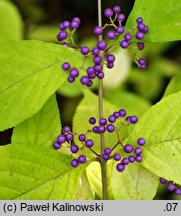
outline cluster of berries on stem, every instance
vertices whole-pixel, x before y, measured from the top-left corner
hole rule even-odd
[[[106,160],[112,159],[119,163],[116,165],[116,169],[120,172],[124,171],[126,165],[130,163],[137,162],[142,162],[142,147],[146,142],[144,138],[139,138],[137,141],[137,145],[139,145],[134,148],[131,144],[123,144],[119,136],[120,129],[124,126],[128,126],[132,124],[136,124],[138,120],[137,116],[133,115],[134,116],[126,116],[126,111],[123,109],[119,109],[121,110],[116,111],[106,118],[100,118],[97,122],[96,118],[92,117],[89,118],[90,129],[88,130],[86,134],[73,134],[69,126],[64,126],[60,134],[57,138],[56,142],[53,143],[53,147],[56,149],[60,149],[63,144],[68,143],[71,154],[77,154],[80,149],[83,150],[85,148],[89,149],[96,157],[93,159],[98,161],[102,160],[108,161]],[[88,138],[87,133],[101,134],[106,133],[115,133],[117,137],[117,142],[112,148],[106,147],[103,154],[101,155],[93,150],[93,146],[96,144],[93,139]],[[88,158],[82,154],[75,158],[71,160],[71,166],[75,168],[80,164],[84,164]],[[129,154],[129,157],[122,157],[120,153],[115,149],[119,146],[123,149],[124,153]],[[78,139],[82,144],[82,147],[80,148],[79,145],[75,144],[74,139],[76,135]]]
[[[136,42],[138,50],[144,50],[144,43],[140,41],[143,40],[145,34],[149,31],[148,26],[143,23],[143,18],[139,17],[136,20],[137,26],[137,30],[126,30],[122,23],[125,19],[125,14],[121,13],[121,9],[119,6],[115,6],[113,9],[109,8],[105,9],[104,14],[110,21],[103,26],[104,27],[96,26],[93,31],[96,36],[106,34],[106,38],[110,41],[109,44],[106,40],[99,40],[95,47],[91,49],[87,46],[78,47],[74,42],[73,35],[76,30],[79,26],[81,22],[78,17],[73,18],[72,22],[66,21],[62,22],[59,26],[60,31],[57,36],[58,41],[63,41],[62,45],[66,46],[70,46],[69,42],[65,40],[70,36],[72,42],[72,46],[79,49],[84,58],[83,64],[80,68],[76,68],[69,63],[65,61],[62,65],[62,69],[69,72],[68,82],[73,83],[77,77],[78,78],[80,74],[80,70],[86,71],[84,75],[80,77],[80,83],[88,87],[92,87],[94,78],[103,79],[104,77],[103,65],[107,65],[105,66],[110,69],[114,67],[115,57],[111,52],[115,47],[119,46],[123,49],[129,48],[130,45],[135,45],[135,40],[138,40]],[[134,59],[140,69],[146,69],[146,62],[144,58],[136,58],[134,55]],[[85,62],[86,58],[92,58],[93,64],[85,68]],[[107,32],[107,28],[109,29]]]
[[[160,177],[160,179],[159,179],[161,184],[163,184],[167,185],[167,190],[171,192],[173,192],[177,195],[181,195],[181,188],[180,188],[174,183],[165,179],[166,178]]]

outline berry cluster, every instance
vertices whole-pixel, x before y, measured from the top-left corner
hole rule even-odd
[[[143,19],[139,16],[136,20],[137,24],[137,30],[134,32],[130,32],[126,31],[122,23],[125,19],[125,14],[121,13],[121,9],[119,6],[115,6],[113,9],[107,8],[104,12],[105,17],[109,18],[109,23],[107,23],[102,27],[96,26],[93,31],[96,36],[104,35],[103,34],[108,26],[109,30],[106,34],[107,39],[110,40],[109,45],[105,40],[100,40],[92,50],[86,46],[79,47],[79,51],[84,57],[84,61],[83,66],[79,69],[70,66],[69,62],[64,62],[62,65],[62,69],[69,72],[68,82],[70,83],[74,82],[76,78],[78,78],[80,74],[79,71],[80,69],[85,71],[85,75],[80,77],[80,84],[90,87],[93,85],[93,79],[97,78],[100,79],[104,79],[103,65],[110,69],[114,67],[115,56],[109,52],[114,48],[118,41],[121,48],[126,49],[132,44],[135,44],[130,42],[134,39],[138,40],[137,44],[137,48],[141,51],[144,47],[144,43],[140,41],[144,38],[144,34],[148,32],[148,26],[143,23]],[[64,41],[68,36],[69,31],[72,38],[74,31],[79,27],[80,23],[80,19],[76,16],[71,22],[65,21],[59,25],[60,31],[56,38],[60,41]],[[146,62],[144,58],[135,59],[135,60],[141,70],[146,68]],[[84,65],[86,57],[92,57],[93,65],[86,67]],[[66,40],[63,44],[65,46],[70,46]]]
[[[175,192],[176,195],[181,195],[181,188],[177,187],[176,184],[175,184],[172,182],[170,182],[164,178],[160,177],[160,179],[159,179],[161,184],[167,184],[167,187],[168,191],[173,192]]]
[[[60,149],[62,145],[66,143],[70,145],[70,147],[69,148],[71,153],[74,154],[78,153],[79,149],[78,144],[77,146],[74,142],[74,136],[69,126],[64,126],[62,130],[60,135],[57,138],[56,142],[53,143],[53,147],[56,149]],[[86,161],[86,157],[83,155],[79,155],[77,159],[72,159],[71,164],[72,167],[76,167],[80,164],[84,164]]]
[[[73,34],[77,28],[79,28],[81,22],[80,18],[76,17],[74,17],[71,22],[70,22],[66,20],[59,25],[60,32],[57,34],[57,38],[59,41],[65,41],[65,42],[61,45],[66,46],[68,47],[69,45],[68,41],[67,43],[65,40],[69,37],[67,36],[73,36]]]
[[[116,169],[121,173],[129,163],[138,162],[142,161],[142,147],[146,142],[144,138],[139,138],[137,141],[138,146],[135,148],[130,144],[125,144],[124,146],[119,137],[119,131],[122,126],[128,126],[137,123],[138,119],[137,116],[126,116],[126,110],[122,109],[116,111],[106,118],[100,118],[97,122],[96,118],[92,117],[89,118],[89,123],[91,127],[86,134],[73,134],[69,126],[63,127],[61,134],[57,137],[57,141],[52,144],[55,149],[59,149],[62,145],[66,143],[71,146],[69,147],[71,154],[77,154],[80,149],[87,148],[95,154],[96,156],[95,160],[104,160],[106,161],[110,159],[114,159],[116,161],[121,161],[117,164]],[[118,140],[113,148],[106,147],[103,154],[99,154],[94,151],[92,147],[94,146],[94,140],[88,138],[87,133],[101,134],[106,132],[111,133],[115,132],[117,136]],[[81,154],[78,158],[74,158],[71,162],[71,167],[76,167],[80,164],[86,163],[86,156]],[[117,146],[121,146],[121,147],[125,153],[129,154],[133,153],[133,155],[129,155],[129,157],[122,158],[120,153],[114,151]],[[74,139],[76,135],[78,139],[82,144],[82,148],[75,144]],[[116,121],[119,127],[115,125]]]

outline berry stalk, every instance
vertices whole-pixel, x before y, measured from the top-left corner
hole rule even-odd
[[[101,156],[100,161],[101,168],[102,184],[102,199],[105,200],[107,199],[107,167],[106,165],[107,163]],[[99,79],[98,97],[99,102],[99,119],[103,118],[103,80],[101,79]],[[102,13],[101,4],[101,0],[98,0],[98,26],[102,28]],[[100,136],[100,147],[101,155],[103,155],[105,147],[104,138],[104,133],[101,133]],[[103,40],[102,39],[102,35],[103,34],[99,35],[99,41]]]

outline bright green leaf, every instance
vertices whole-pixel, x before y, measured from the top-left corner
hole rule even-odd
[[[73,50],[73,49],[54,44],[37,41],[22,41],[20,42],[6,42],[0,44],[0,103],[0,130],[4,130],[13,126],[15,126],[24,120],[30,117],[34,114],[39,111],[49,97],[56,91],[58,87],[62,85],[66,79],[68,73],[61,70],[61,64],[66,61],[69,61],[72,66],[78,66],[82,62],[81,56],[78,52]]]
[[[136,126],[133,132],[130,136],[129,142],[134,143],[136,139],[140,137],[144,137],[147,143],[143,148],[143,160],[142,164],[149,170],[157,175],[173,181],[181,185],[181,111],[180,107],[181,99],[181,91],[177,92],[179,93],[172,94],[150,108],[142,117]]]
[[[111,180],[111,184],[113,193],[116,200],[152,200],[156,194],[159,182],[159,178],[154,174],[140,165],[135,163],[134,164],[130,164],[125,168],[124,172],[120,173],[116,170],[115,166],[113,166]]]
[[[92,163],[87,167],[86,172],[88,180],[92,189],[97,195],[101,200],[102,198],[102,185],[101,170],[100,163],[95,161],[95,162]],[[113,196],[111,186],[111,179],[112,165],[112,161],[109,161],[107,164],[107,187],[108,199],[114,199]]]
[[[88,180],[86,174],[86,172],[84,172],[80,178],[79,187],[78,185],[77,191],[75,196],[77,200],[94,200],[95,194],[93,190],[91,188]]]
[[[80,177],[81,174],[85,166],[75,169],[71,168],[70,163],[71,158],[68,156],[60,154],[55,150],[50,150],[41,146],[30,145],[26,145],[13,144],[0,148],[0,158],[1,156],[0,165],[0,189],[0,199],[4,199],[37,200],[47,200],[76,199],[75,195],[76,193]]]
[[[146,1],[142,0],[136,0],[134,6],[130,15],[127,22],[126,27],[127,29],[131,29],[135,28],[136,30],[136,18],[139,17],[143,17],[144,21],[145,24],[149,26],[149,31],[145,36],[145,41],[148,42],[163,42],[179,40],[181,39],[181,18],[180,14],[181,6],[181,1],[179,0],[163,0],[165,1],[150,0]]]
[[[23,29],[22,22],[22,21],[19,13],[17,9],[10,1],[6,0],[1,0],[0,3],[0,42],[10,40],[20,40],[23,38],[23,34],[22,27]]]
[[[59,112],[55,96],[51,96],[50,98],[45,104],[39,112],[32,117],[30,119],[26,120],[14,128],[12,138],[12,143],[24,144],[24,145],[28,144],[29,145],[38,145],[45,146],[51,148],[52,148],[52,144],[56,139],[61,130],[61,128]]]
[[[181,90],[181,75],[179,74],[177,75],[171,79],[171,80],[168,86],[167,87],[163,97],[167,97],[169,95],[177,92]]]
[[[108,91],[105,96],[106,98],[107,99],[117,106],[117,107],[121,107],[125,109],[126,110],[128,115],[134,115],[141,116],[151,105],[149,101],[137,95],[130,92],[127,92],[123,90],[119,89],[115,89],[115,90]],[[134,103],[134,107],[133,105]]]

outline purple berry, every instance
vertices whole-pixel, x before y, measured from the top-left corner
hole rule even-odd
[[[149,30],[149,28],[146,24],[143,31],[143,33],[147,33]]]
[[[142,153],[142,149],[139,147],[137,147],[134,151],[134,152],[136,155],[140,155]]]
[[[123,21],[125,20],[125,15],[123,14],[119,14],[117,18],[117,20],[122,22]]]
[[[94,33],[97,37],[98,36],[103,34],[103,29],[101,27],[97,26],[94,28]]]
[[[141,162],[142,160],[142,156],[138,155],[135,157],[135,159],[137,162]]]
[[[92,52],[94,56],[98,56],[100,52],[100,50],[96,47],[92,49]]]
[[[115,161],[119,161],[121,159],[121,155],[117,153],[114,154],[114,159]]]
[[[117,33],[119,34],[123,34],[124,32],[124,26],[118,26],[116,30]]]
[[[78,158],[78,162],[82,164],[84,164],[86,161],[86,157],[84,155],[80,155]]]
[[[126,165],[129,164],[129,159],[127,158],[123,158],[122,160],[122,164]]]
[[[85,142],[86,147],[91,148],[94,144],[93,140],[89,139]]]
[[[80,142],[81,141],[82,142],[86,140],[86,136],[84,134],[80,134],[78,138]]]
[[[95,73],[94,67],[88,67],[86,71],[87,71],[87,74],[91,74]]]
[[[79,22],[75,21],[77,20],[72,20],[71,24],[70,22],[70,27],[73,29],[77,29],[79,26]]]
[[[125,117],[126,115],[126,111],[124,109],[120,109],[119,112],[120,117]]]
[[[137,32],[136,35],[135,35],[138,40],[140,40],[144,39],[144,33],[142,32]]]
[[[90,51],[88,47],[86,46],[82,46],[84,47],[81,47],[80,51],[83,55],[87,55],[89,52]]]
[[[95,124],[96,123],[96,119],[93,117],[92,116],[89,120],[90,125],[91,124]]]
[[[80,26],[81,21],[79,17],[75,17],[74,16],[73,21],[76,21]]]
[[[84,85],[88,85],[89,83],[89,78],[86,76],[82,76],[80,80],[80,82]]]
[[[73,144],[72,144],[70,148],[70,151],[73,153],[77,153],[79,149],[77,145]]]
[[[114,63],[109,63],[106,65],[108,69],[110,69],[114,67]]]
[[[61,145],[60,143],[56,142],[55,143],[54,141],[53,146],[55,149],[60,149]]]
[[[105,50],[107,45],[106,41],[102,40],[100,40],[97,44],[97,48],[100,50]]]
[[[106,128],[107,128],[107,131],[111,133],[112,132],[116,129],[115,128],[113,124],[108,124]]]
[[[109,148],[105,148],[104,150],[104,154],[109,155],[111,154],[111,149]]]
[[[59,135],[57,138],[58,143],[61,144],[65,142],[66,140],[65,136],[63,135]]]
[[[168,181],[165,179],[161,177],[160,178],[159,180],[161,184],[166,184]]]
[[[114,62],[115,60],[115,56],[111,54],[108,54],[106,57],[106,61],[110,64]]]
[[[131,153],[133,150],[133,146],[130,144],[128,144],[124,146],[124,152],[129,153]]]
[[[177,188],[175,191],[176,196],[177,195],[181,195],[181,188]]]
[[[135,157],[133,156],[129,156],[128,158],[130,163],[136,162],[135,161]]]
[[[119,13],[121,12],[121,8],[118,6],[114,6],[113,8],[113,12],[118,14]]]
[[[61,45],[65,47],[69,47],[69,43],[65,42],[61,44]]]
[[[133,124],[137,123],[138,119],[138,117],[136,116],[131,116],[130,118],[130,122]]]
[[[98,131],[100,134],[105,132],[106,130],[105,126],[101,125],[97,128],[99,128]]]
[[[58,33],[57,38],[59,41],[65,40],[66,39],[68,35],[67,32],[63,31],[62,31]]]
[[[91,73],[89,74],[88,75],[89,80],[90,79],[94,79],[96,77],[96,73]]]
[[[132,35],[130,34],[126,34],[125,33],[124,38],[126,41],[130,41],[132,39]]]
[[[145,145],[146,141],[144,138],[140,138],[137,140],[137,144],[141,146]]]
[[[70,127],[68,126],[64,126],[62,130],[62,133],[69,133],[70,131]]]
[[[109,18],[113,16],[113,10],[109,8],[107,8],[106,10],[105,8],[104,15]]]
[[[167,189],[172,192],[176,190],[176,188],[175,184],[171,183],[169,185],[168,183]]]
[[[120,42],[120,46],[124,49],[128,48],[129,44],[129,42],[125,40],[124,40]]]
[[[59,29],[63,31],[64,29],[65,31],[65,27],[63,23],[62,22],[59,26]]]
[[[140,42],[137,42],[137,46],[139,50],[143,50],[144,48],[144,43]]]
[[[95,56],[93,59],[94,63],[96,64],[100,64],[102,62],[102,58],[99,56]],[[93,67],[93,69],[94,69],[94,68]]]
[[[98,80],[99,79],[103,79],[104,77],[104,73],[103,72],[99,72],[97,75]]]
[[[74,168],[78,166],[79,164],[78,160],[77,159],[73,159],[71,162],[71,166]]]
[[[120,117],[119,112],[114,112],[113,115],[115,118],[119,118]]]
[[[130,122],[131,116],[127,116],[126,119],[127,122]]]
[[[143,23],[143,18],[139,17],[136,19],[137,24],[138,23]]]
[[[103,154],[102,157],[103,160],[108,160],[109,159],[109,155],[105,154]]]
[[[139,69],[144,70],[148,67],[147,66],[146,64],[142,65],[139,65]]]
[[[69,133],[67,134],[66,135],[66,140],[68,141],[72,141],[74,137],[73,134]]]
[[[70,26],[70,22],[66,20],[63,22],[64,29],[71,27]]]
[[[143,23],[139,23],[137,27],[138,31],[143,32],[145,28],[145,25]]]
[[[75,78],[70,76],[68,78],[68,82],[71,83],[73,83],[75,80]]]
[[[116,36],[116,32],[114,30],[110,30],[107,34],[108,39],[112,40],[115,39]]]
[[[93,127],[92,131],[95,133],[99,133],[99,128],[100,127],[96,126],[94,127]]]
[[[79,76],[79,72],[76,68],[72,68],[70,71],[70,76],[74,78],[78,77]]]
[[[112,115],[111,114],[108,118],[108,120],[110,123],[114,123],[116,120],[116,118]]]
[[[94,67],[95,72],[99,72],[98,73],[102,71],[102,65],[100,64],[96,65]]]
[[[138,61],[139,64],[141,65],[145,65],[146,63],[145,59],[144,58],[140,58]]]
[[[123,172],[125,168],[125,165],[121,163],[118,163],[116,167],[116,168],[119,172]]]
[[[70,64],[68,62],[64,62],[62,65],[62,69],[65,70],[69,70],[70,68]]]
[[[101,125],[106,125],[107,124],[107,120],[104,118],[100,118],[99,123]]]

